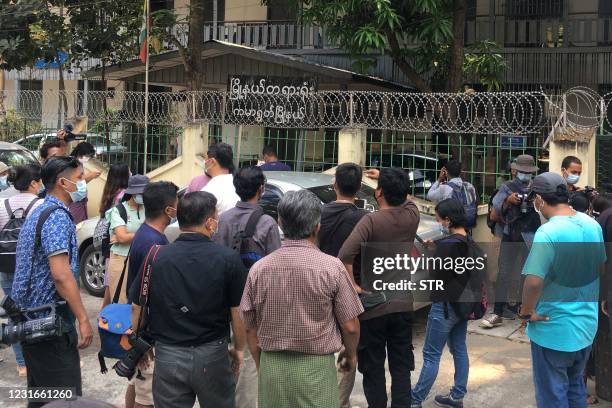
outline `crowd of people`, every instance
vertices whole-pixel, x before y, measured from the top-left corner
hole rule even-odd
[[[410,195],[411,184],[407,171],[396,167],[365,171],[354,162],[338,165],[333,182],[336,200],[325,204],[309,190],[287,191],[278,204],[277,219],[264,213],[258,203],[265,191],[265,171],[288,170],[271,147],[264,150],[265,164],[234,169],[232,146],[219,142],[207,149],[204,174],[195,178],[180,199],[177,186],[168,181],[151,181],[120,163],[110,167],[100,206],[100,219],[110,235],[102,311],[114,304],[131,304],[131,340],[136,336],[153,347],[138,361],[137,372],[130,380],[125,393],[125,407],[192,407],[197,399],[203,407],[349,407],[357,369],[363,376],[363,387],[369,408],[388,407],[385,361],[391,375],[391,406],[417,408],[427,400],[436,378],[444,346],[448,344],[456,370],[450,392],[433,396],[438,407],[461,407],[469,386],[468,318],[457,301],[471,277],[444,266],[432,269],[429,276],[442,281],[445,291],[432,291],[419,378],[413,387],[410,375],[415,368],[412,336],[413,302],[403,294],[376,290],[364,256],[365,246],[414,246],[421,214]],[[531,342],[535,399],[538,407],[579,407],[587,404],[584,374],[596,333],[599,310],[608,315],[608,303],[612,285],[599,287],[600,275],[607,258],[604,243],[612,239],[612,203],[611,196],[577,188],[582,163],[575,156],[566,159],[560,172],[539,174],[533,157],[521,154],[511,163],[512,177],[493,196],[489,217],[493,231],[501,240],[493,310],[480,321],[485,328],[501,326],[505,319],[522,319]],[[78,289],[78,252],[75,223],[86,207],[87,182],[100,175],[85,171],[82,164],[96,153],[82,143],[67,157],[64,144],[46,145],[40,152],[45,164],[7,168],[8,182],[17,192],[0,206],[0,230],[19,208],[24,219],[16,249],[15,273],[2,273],[2,288],[23,309],[65,300],[55,308],[62,321],[61,334],[44,342],[13,344],[20,375],[27,376],[28,387],[70,387],[82,394],[79,350],[90,346],[94,334]],[[435,204],[435,218],[443,235],[435,244],[435,258],[469,258],[477,246],[472,237],[478,200],[474,186],[462,178],[461,162],[449,161],[427,195]],[[375,198],[380,209],[372,213],[354,205],[365,176],[376,180]],[[178,221],[180,233],[171,244],[165,233],[168,226]],[[587,207],[579,207],[583,195],[588,199]],[[410,280],[410,272],[395,277]]]

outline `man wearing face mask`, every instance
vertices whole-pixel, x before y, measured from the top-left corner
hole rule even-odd
[[[530,252],[522,272],[525,278],[521,311],[519,316],[527,327],[527,334],[530,339],[536,402],[538,407],[586,407],[587,394],[583,374],[598,327],[598,306],[600,273],[606,258],[602,229],[596,221],[570,207],[568,189],[564,179],[558,174],[549,172],[535,177],[531,188],[535,209],[549,221],[537,230]]]
[[[142,194],[145,211],[145,221],[137,231],[131,244],[127,276],[128,299],[131,302],[138,297],[141,282],[135,280],[151,247],[155,245],[165,245],[169,243],[164,233],[168,225],[175,222],[178,202],[178,187],[170,182],[161,181],[150,183],[146,186]],[[152,386],[153,372],[153,364],[141,369],[142,378],[133,377],[126,393],[126,407],[132,407],[139,408],[153,406]]]
[[[233,182],[233,172],[234,168],[232,147],[225,143],[219,143],[209,147],[206,157],[206,167],[205,172],[212,178],[201,190],[213,194],[217,200],[217,208],[220,214],[234,207],[240,199],[236,192]]]
[[[16,251],[16,268],[12,290],[12,296],[19,308],[33,308],[65,299],[66,304],[57,306],[56,313],[62,318],[62,334],[37,343],[22,343],[23,353],[27,369],[27,387],[58,387],[63,389],[72,388],[77,396],[82,394],[80,361],[78,349],[86,348],[91,344],[93,333],[87,313],[82,302],[78,286],[78,249],[75,228],[67,207],[71,202],[79,200],[87,193],[82,167],[76,159],[69,157],[59,157],[47,161],[43,167],[41,177],[48,193],[43,203],[36,208],[26,220],[22,228]],[[28,407],[40,407],[45,403],[29,402]],[[78,336],[75,322],[75,317],[78,322]],[[40,227],[39,239],[35,236]]]
[[[147,299],[141,299],[138,293],[133,298],[132,326],[137,328],[140,306],[147,307],[145,315],[144,335],[155,342],[155,367],[153,396],[155,408],[182,408],[193,407],[196,397],[202,407],[235,408],[235,380],[240,372],[246,344],[246,334],[238,309],[246,280],[247,272],[238,254],[230,249],[215,243],[211,239],[218,227],[218,214],[215,196],[206,192],[193,192],[185,195],[178,203],[177,216],[181,235],[172,243],[153,250],[158,252],[150,258],[152,273]],[[228,349],[231,322],[234,339],[233,347]],[[143,281],[142,267],[135,284]]]
[[[563,159],[561,167],[561,174],[565,180],[568,186],[569,196],[569,204],[577,211],[590,214],[591,202],[596,197],[597,193],[592,190],[588,195],[584,188],[578,187],[577,184],[579,182],[582,171],[582,163],[580,159],[574,156],[568,156]]]
[[[78,160],[84,167],[90,158],[94,157],[96,153],[94,146],[87,142],[81,142],[75,147],[70,155]],[[88,219],[87,206],[88,200],[86,198],[77,202],[73,202],[69,207],[74,223],[77,224],[87,219]],[[94,179],[100,176],[101,172],[97,170],[85,170],[84,180],[88,183]]]
[[[529,192],[529,186],[533,176],[538,170],[533,157],[529,155],[519,155],[511,165],[512,170],[516,170],[516,178],[503,184],[493,199],[493,206],[497,215],[502,220],[504,225],[498,261],[498,271],[495,289],[495,304],[493,313],[487,316],[481,321],[481,325],[486,328],[493,328],[503,324],[503,319],[515,319],[516,313],[516,305],[520,300],[520,270],[527,254],[526,240],[529,241],[541,223],[540,218],[534,209],[533,202],[527,199]]]

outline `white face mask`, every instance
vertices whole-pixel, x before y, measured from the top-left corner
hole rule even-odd
[[[82,157],[81,156],[78,160],[80,163],[84,165],[84,164],[88,162],[90,158],[86,156]]]

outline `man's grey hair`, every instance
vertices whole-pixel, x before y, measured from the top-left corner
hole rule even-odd
[[[295,240],[308,238],[314,233],[316,226],[320,223],[322,206],[320,199],[313,193],[307,190],[300,190],[287,192],[280,201],[278,207],[279,223],[286,238]]]

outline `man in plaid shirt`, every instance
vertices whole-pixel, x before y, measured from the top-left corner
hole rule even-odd
[[[356,364],[359,335],[359,322],[357,318],[363,311],[362,305],[341,261],[323,253],[316,246],[317,236],[320,228],[321,202],[312,192],[305,190],[286,193],[278,205],[279,223],[286,237],[281,248],[257,262],[250,270],[240,306],[241,317],[246,327],[249,346],[259,370],[259,386],[258,405],[265,408],[314,406],[327,407],[339,407],[339,399],[334,354],[344,346],[344,350],[339,357],[341,370],[351,370]]]

